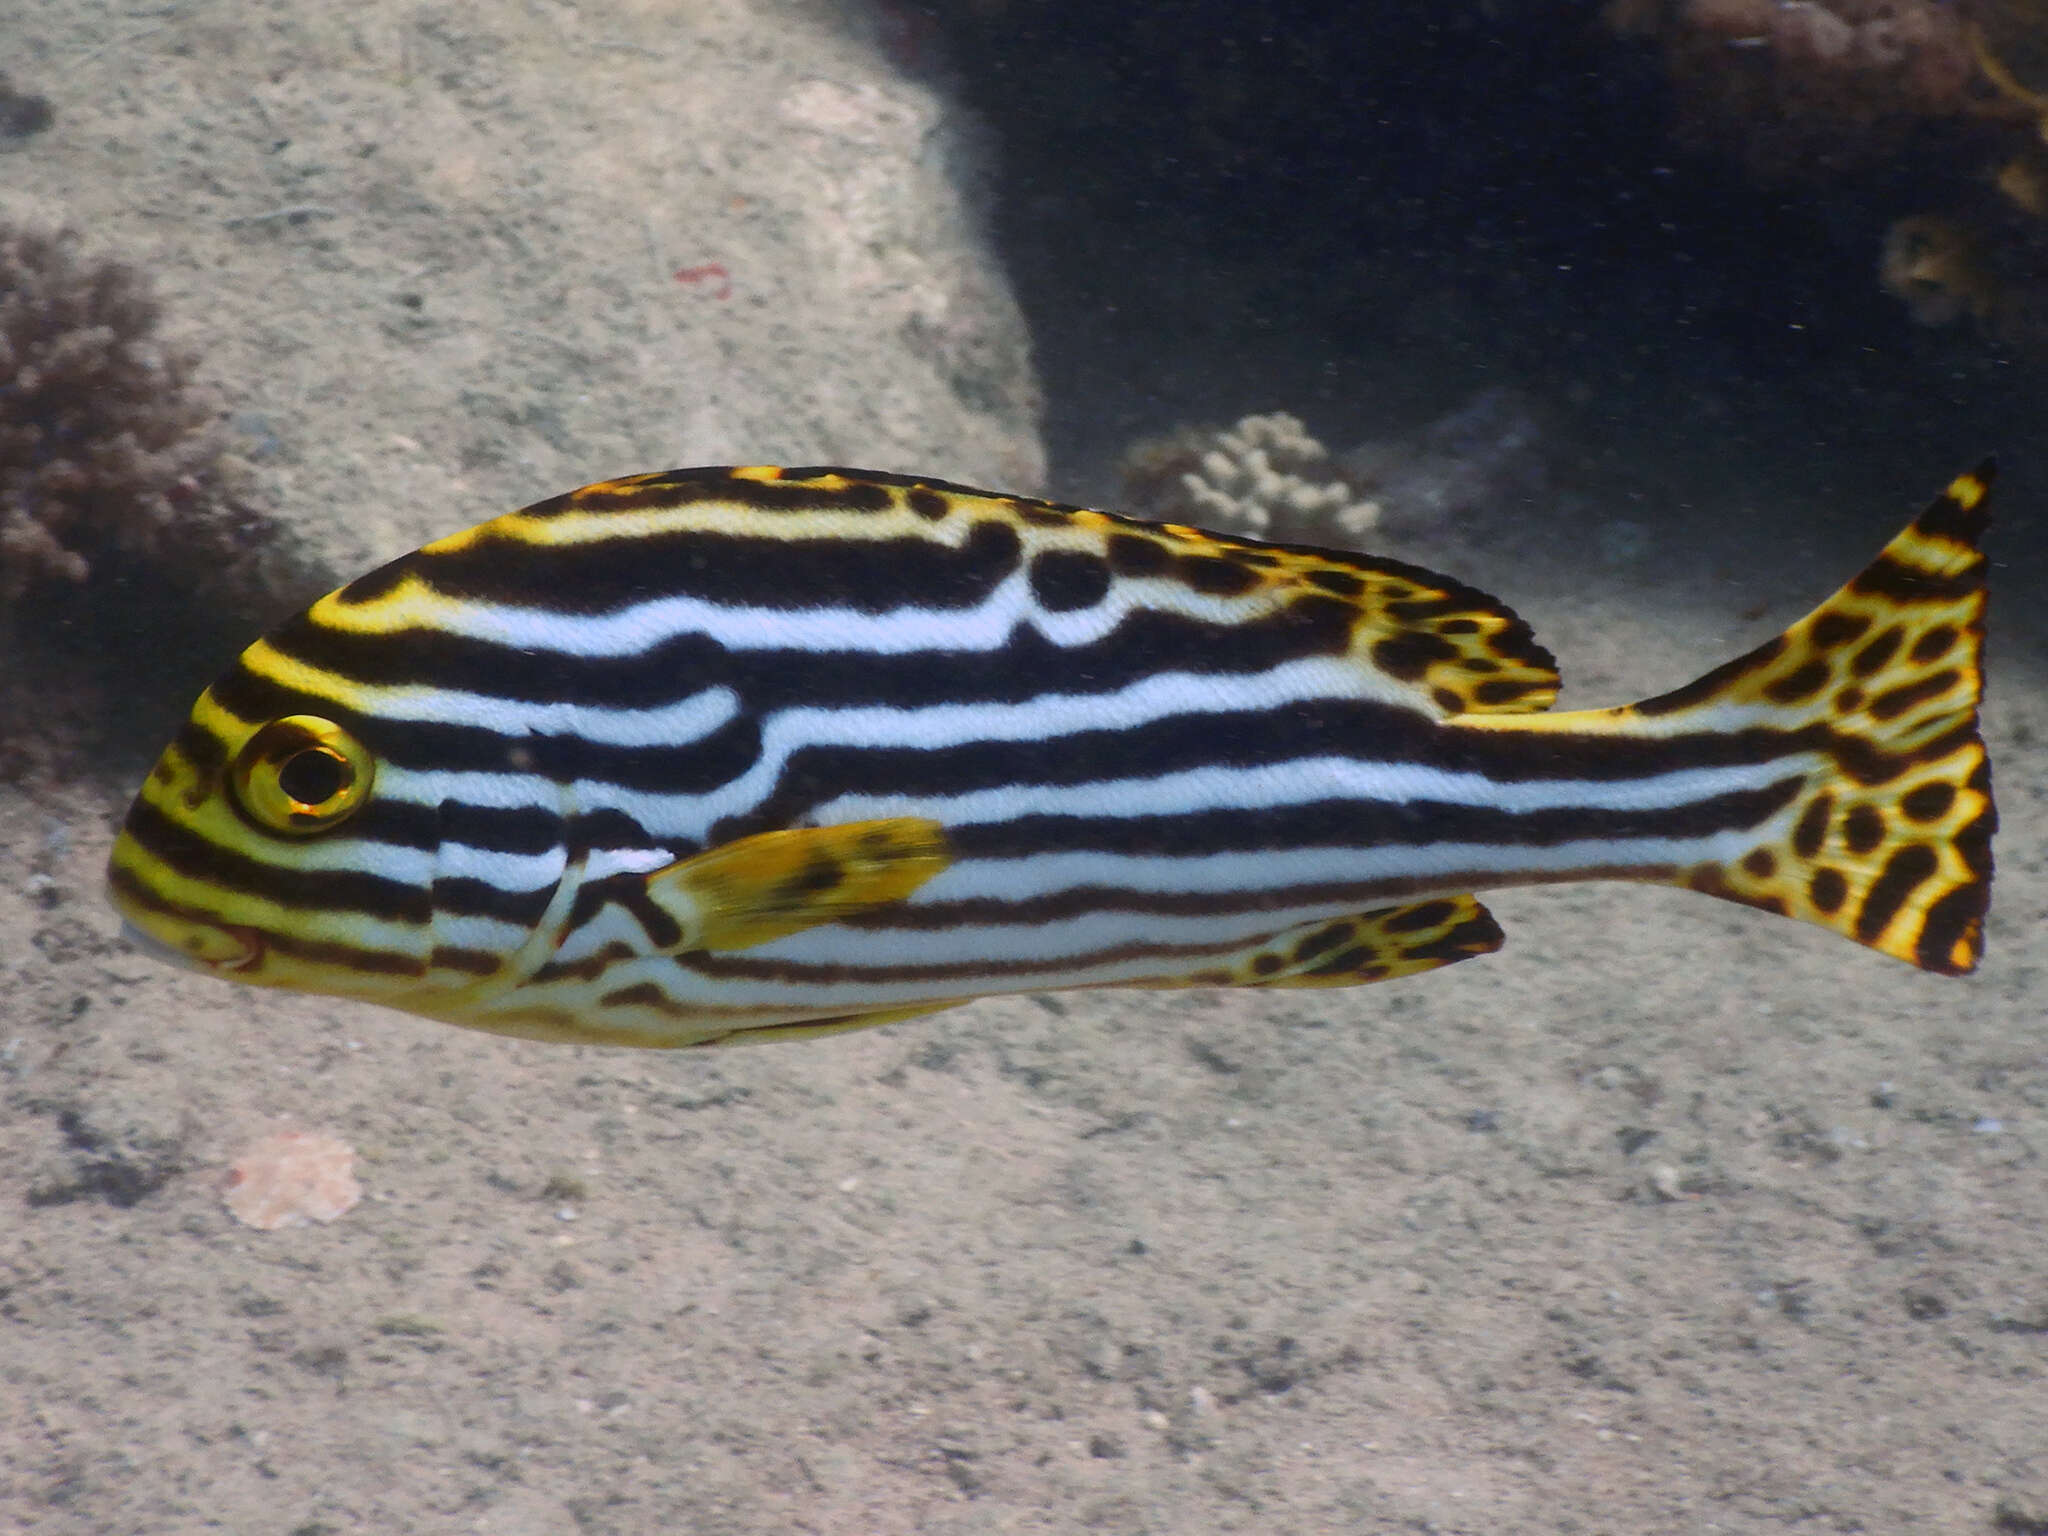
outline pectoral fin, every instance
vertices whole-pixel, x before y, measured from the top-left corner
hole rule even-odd
[[[891,818],[824,827],[782,830],[746,837],[652,872],[645,878],[648,899],[676,922],[683,935],[672,950],[742,950],[817,926],[836,922],[905,898],[951,863],[951,855],[941,824],[926,818]]]

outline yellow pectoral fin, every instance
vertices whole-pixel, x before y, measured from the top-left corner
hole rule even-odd
[[[743,838],[648,874],[647,896],[683,929],[678,951],[745,949],[816,926],[832,923],[904,899],[951,864],[951,853],[941,824],[931,819],[906,817],[770,832]]]

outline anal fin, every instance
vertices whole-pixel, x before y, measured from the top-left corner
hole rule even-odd
[[[1173,988],[1207,986],[1274,987],[1345,987],[1410,976],[1500,949],[1505,939],[1491,914],[1471,895],[1457,895],[1299,925],[1180,976],[1126,983],[1141,988]]]
[[[904,817],[769,832],[742,838],[655,871],[645,877],[647,898],[680,928],[680,938],[665,948],[677,951],[746,949],[797,932],[838,921],[904,899],[950,864],[952,856],[941,824],[927,818]]]
[[[809,1041],[913,1019],[954,1007],[966,999],[951,1000],[835,1017],[743,1028],[695,1043],[699,1047],[721,1047]]]

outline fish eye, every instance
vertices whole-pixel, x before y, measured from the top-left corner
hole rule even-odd
[[[269,831],[301,836],[327,831],[345,821],[367,798],[374,775],[374,763],[359,741],[339,725],[316,716],[294,715],[271,721],[256,732],[237,754],[228,779],[235,803],[248,820]]]

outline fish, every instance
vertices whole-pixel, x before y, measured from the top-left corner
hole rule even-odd
[[[1498,950],[1504,935],[1476,892],[1581,879],[1670,884],[1814,924],[1934,974],[1967,974],[1981,957],[1996,815],[1980,722],[1989,462],[1955,480],[1851,582],[1779,636],[1675,690],[1628,706],[1553,711],[1559,673],[1527,624],[1485,592],[1395,559],[1260,541],[911,476],[828,467],[693,468],[595,483],[437,540],[334,591],[250,646],[200,697],[135,797],[109,856],[108,894],[140,944],[193,970],[242,983],[362,1000],[461,1026],[539,1040],[661,1048],[806,1039],[915,1017],[988,995],[1081,988],[1337,988],[1418,975]]]

